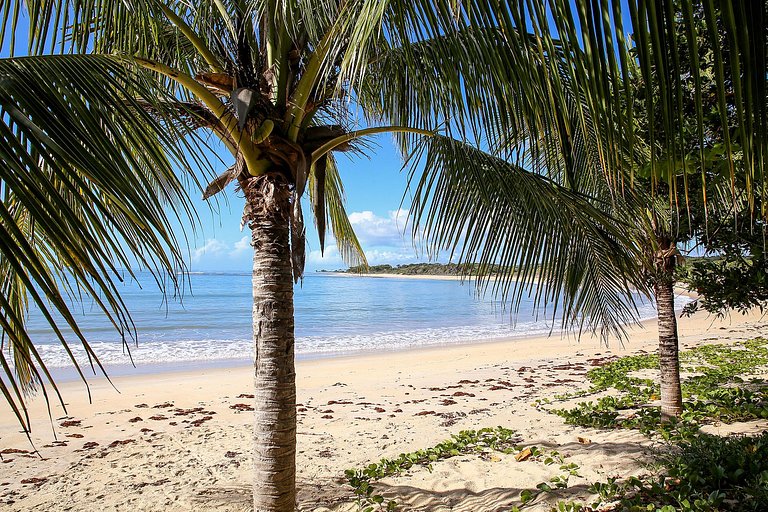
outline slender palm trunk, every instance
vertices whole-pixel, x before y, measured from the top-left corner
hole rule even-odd
[[[246,219],[251,230],[254,252],[252,281],[253,285],[253,332],[255,357],[254,368],[255,398],[253,499],[255,512],[287,512],[295,510],[296,396],[294,357],[294,327],[293,286],[289,235],[290,193],[287,185],[282,179],[270,177],[250,178],[243,187],[246,197]]]
[[[658,318],[660,377],[661,401],[661,415],[662,421],[668,421],[672,418],[679,417],[682,413],[682,397],[680,381],[678,335],[676,317],[674,307],[674,278],[675,258],[674,251],[667,248],[657,261],[661,263],[654,287]]]

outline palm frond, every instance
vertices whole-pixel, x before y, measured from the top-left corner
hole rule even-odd
[[[412,208],[414,234],[422,234],[429,254],[436,255],[438,251],[448,250],[457,263],[477,263],[478,284],[481,290],[489,289],[516,307],[527,291],[538,304],[550,308],[553,315],[559,313],[563,327],[583,328],[623,337],[624,325],[637,320],[637,311],[632,298],[632,289],[646,290],[638,267],[641,263],[640,252],[626,233],[626,226],[604,212],[602,206],[541,176],[447,137],[435,136],[424,138],[419,152],[415,154],[410,178],[414,198]],[[501,265],[501,273],[491,279],[490,268]]]
[[[362,247],[349,220],[344,204],[344,189],[335,159],[332,155],[328,155],[325,170],[325,208],[338,249],[343,261],[349,266],[367,266],[367,261]]]
[[[588,101],[589,93],[575,78],[569,63],[575,56],[568,56],[560,41],[549,39],[546,47],[538,35],[522,29],[497,26],[465,26],[433,38],[387,48],[368,66],[368,75],[357,93],[371,123],[384,119],[387,123],[429,128],[440,124],[459,138],[475,140],[474,145],[487,148],[506,157],[518,157],[522,155],[537,163],[540,171],[550,175],[563,174],[563,183],[577,190],[584,185],[589,192],[598,182],[605,183],[606,177],[615,174],[621,163],[615,158],[607,159],[605,155],[615,155],[625,140],[608,141],[603,134],[611,131],[594,129],[598,122],[604,128],[604,120]],[[574,156],[572,147],[581,140],[590,141],[590,150]],[[404,155],[418,137],[403,134],[400,138]],[[576,156],[589,159],[577,161]],[[571,47],[571,53],[580,51]]]
[[[0,178],[2,241],[0,248],[0,270],[3,284],[0,296],[0,321],[4,331],[3,366],[14,391],[7,393],[23,426],[29,428],[24,415],[24,393],[51,378],[34,348],[34,341],[24,327],[28,304],[40,310],[63,345],[76,341],[83,345],[92,367],[100,367],[68,304],[82,294],[90,297],[127,340],[134,330],[117,282],[134,277],[137,268],[151,271],[159,285],[178,287],[177,271],[184,268],[185,254],[180,242],[186,234],[177,232],[171,219],[178,216],[182,227],[195,219],[184,188],[190,185],[176,175],[177,168],[190,169],[187,154],[196,152],[173,122],[176,112],[167,109],[171,98],[155,83],[114,59],[90,56],[48,56],[0,60]],[[7,350],[18,361],[12,367],[4,357]],[[153,116],[145,111],[146,101],[153,102]],[[62,325],[74,332],[73,339],[63,334]],[[79,372],[82,363],[69,354]]]

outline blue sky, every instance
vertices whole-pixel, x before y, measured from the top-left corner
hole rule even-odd
[[[407,170],[402,170],[402,160],[389,135],[381,135],[371,139],[375,143],[368,152],[368,156],[336,154],[345,189],[347,212],[366,253],[370,264],[400,264],[427,260],[419,257],[406,227],[407,213],[410,203],[407,197],[401,204],[407,187]],[[219,197],[218,211],[214,211],[202,200],[195,201],[202,229],[189,236],[191,271],[251,271],[252,250],[249,244],[250,233],[247,227],[240,231],[240,219],[244,202],[234,191],[234,187],[230,185]],[[319,241],[309,210],[305,204],[305,217],[307,224],[307,272],[321,269],[332,270],[346,267],[336,251],[335,242],[329,233],[324,254],[321,258]],[[222,170],[229,165],[230,154],[223,152],[219,155],[228,163],[220,165]]]

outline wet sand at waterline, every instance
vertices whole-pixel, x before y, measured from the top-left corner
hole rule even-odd
[[[571,477],[568,489],[529,509],[546,511],[554,500],[582,497],[589,483],[618,475],[624,477],[641,472],[652,442],[636,432],[595,430],[568,426],[558,417],[530,405],[537,399],[587,387],[584,373],[601,358],[655,351],[657,342],[654,319],[633,330],[624,348],[612,340],[607,349],[598,339],[585,336],[578,342],[557,337],[502,340],[297,362],[298,412],[298,466],[299,510],[338,511],[357,510],[353,494],[344,477],[344,470],[434,445],[462,430],[501,426],[516,430],[520,446],[533,445],[554,449],[579,466],[580,477]],[[32,449],[5,403],[0,406],[0,510],[76,510],[123,511],[250,510],[251,374],[247,366],[184,372],[117,376],[113,382],[119,393],[105,379],[90,379],[92,404],[81,381],[66,382],[60,386],[67,406],[67,414],[54,402],[51,423],[42,397],[31,400],[32,438],[40,456],[29,453]],[[519,502],[519,492],[551,478],[557,470],[542,464],[516,462],[513,454],[484,457],[472,454],[434,462],[432,471],[416,467],[400,476],[383,479],[375,488],[389,498],[396,498],[403,510],[480,512],[506,510]],[[705,343],[726,343],[768,334],[768,320],[757,313],[720,320],[701,314],[679,320],[681,349]],[[722,432],[758,431],[768,427],[766,420],[722,428]]]

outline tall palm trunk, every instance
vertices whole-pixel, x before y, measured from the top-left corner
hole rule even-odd
[[[662,240],[656,259],[657,271],[654,287],[658,319],[661,404],[661,415],[662,421],[668,421],[673,418],[679,417],[682,413],[682,397],[680,381],[678,336],[673,290],[677,251],[672,243]]]
[[[289,234],[290,206],[290,189],[283,179],[271,175],[240,182],[246,197],[245,218],[252,232],[252,243],[254,250],[252,283],[254,304],[253,313],[255,408],[254,437],[254,481],[253,498],[255,512],[286,512],[295,510],[296,396],[294,357],[293,285]]]

